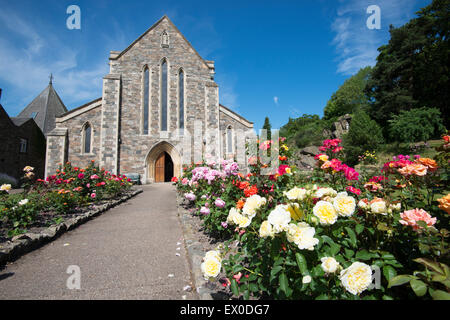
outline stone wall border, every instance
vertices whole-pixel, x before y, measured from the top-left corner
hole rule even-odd
[[[193,229],[193,225],[192,221],[193,217],[182,205],[184,200],[177,191],[177,199],[178,217],[180,220],[184,237],[184,242],[185,248],[188,258],[189,265],[191,270],[191,276],[192,282],[200,300],[213,300],[212,291],[207,285],[208,281],[204,279],[201,269],[201,265],[204,254],[203,247],[196,239],[195,232]]]
[[[12,238],[12,240],[0,244],[0,266],[2,266],[9,262],[15,261],[23,255],[41,247],[46,244],[56,239],[63,233],[74,229],[84,223],[118,205],[143,192],[143,189],[137,189],[110,202],[98,206],[74,218],[68,219],[61,223],[50,226],[39,233],[25,233]]]

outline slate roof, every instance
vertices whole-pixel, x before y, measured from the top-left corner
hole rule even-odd
[[[22,125],[31,119],[33,118],[22,118],[16,117],[12,117],[10,118],[13,123],[17,126],[21,126]]]
[[[20,112],[16,119],[25,118],[33,118],[45,136],[56,126],[55,122],[55,118],[67,112],[68,111],[66,107],[62,101],[53,87],[52,82],[50,82],[48,86],[25,108]],[[35,115],[32,113],[36,113]]]

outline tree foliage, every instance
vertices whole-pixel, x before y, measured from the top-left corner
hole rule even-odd
[[[406,111],[400,111],[400,115],[394,115],[392,119],[389,122],[389,133],[392,139],[401,142],[409,142],[426,141],[434,137],[439,137],[445,130],[443,125],[440,111],[436,108],[419,108]]]
[[[359,109],[354,114],[351,123],[349,131],[343,138],[343,143],[346,155],[346,162],[351,166],[357,164],[358,160],[358,156],[362,155],[366,151],[376,151],[384,141],[381,128],[375,121],[370,118],[368,114],[361,109]]]
[[[372,68],[369,66],[359,70],[359,72],[348,79],[340,87],[332,96],[325,107],[324,112],[324,119],[334,119],[345,114],[351,114],[358,108],[368,107],[369,100],[364,90],[367,84]]]
[[[418,16],[399,28],[390,27],[390,39],[388,44],[380,47],[376,65],[367,84],[366,92],[371,99],[370,115],[383,127],[387,129],[388,120],[403,110],[409,110],[421,107],[438,108],[448,123],[448,103],[450,96],[450,81],[449,77],[450,55],[449,40],[450,0],[434,0],[431,4],[418,12]]]
[[[288,123],[280,129],[280,135],[285,137],[295,145],[296,147],[301,148],[311,145],[320,145],[323,139],[324,139],[323,132],[324,129],[329,127],[329,122],[323,120],[317,115],[311,115],[305,114],[298,118],[294,119],[290,118]]]
[[[267,130],[267,140],[271,140],[271,126],[270,122],[269,117],[266,116],[265,119],[264,124],[262,128],[263,129]]]

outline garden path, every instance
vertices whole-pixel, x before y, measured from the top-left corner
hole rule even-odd
[[[63,235],[54,241],[20,258],[0,271],[0,299],[184,299],[197,299],[196,293],[184,291],[184,287],[188,285],[192,286],[189,265],[186,254],[181,226],[177,215],[176,192],[172,184],[162,183],[142,186],[144,192],[98,217]],[[67,289],[67,279],[72,276],[66,272],[70,265],[80,266],[80,289]]]

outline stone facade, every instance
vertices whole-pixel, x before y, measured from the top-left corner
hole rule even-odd
[[[37,178],[42,178],[44,175],[45,153],[45,137],[34,120],[30,118],[10,118],[0,104],[0,173],[6,174],[14,178],[20,182],[20,178],[24,175],[23,169],[26,165],[34,167],[34,172]],[[21,139],[25,139],[26,143],[26,148],[21,150]]]
[[[103,93],[101,98],[62,115],[56,121],[56,129],[48,135],[47,169],[45,174],[52,174],[55,169],[55,163],[60,163],[61,159],[82,166],[93,160],[98,161],[101,167],[116,173],[140,173],[143,183],[152,182],[154,178],[154,161],[161,152],[166,152],[174,163],[174,175],[181,175],[182,165],[195,162],[195,149],[204,157],[208,155],[217,160],[226,157],[238,158],[238,153],[245,149],[245,134],[253,130],[253,124],[225,107],[219,104],[219,88],[214,79],[215,70],[213,61],[206,61],[201,57],[168,18],[165,16],[122,52],[111,51],[109,59],[110,73],[103,78]],[[167,66],[167,130],[162,131],[162,67],[163,61]],[[226,154],[226,129],[230,126],[236,132],[242,130],[242,134],[234,135],[234,146],[232,154]],[[83,129],[87,122],[92,129],[91,152],[87,154],[82,153],[84,146]],[[180,72],[183,72],[184,129],[180,130]],[[148,95],[148,119],[144,119],[144,99]],[[144,92],[144,76],[148,69],[148,92]],[[148,120],[148,133],[144,129],[144,124]],[[247,160],[243,159],[240,165],[245,167]],[[64,129],[68,132],[64,138]]]

